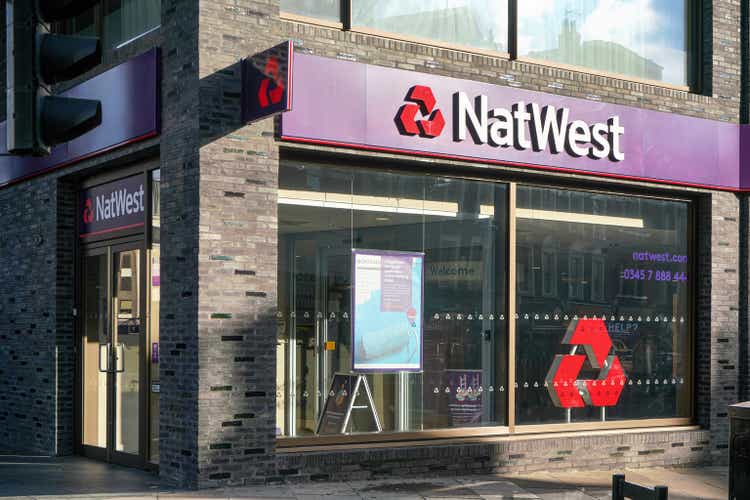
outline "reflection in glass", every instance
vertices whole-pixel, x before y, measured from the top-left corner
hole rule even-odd
[[[115,266],[115,293],[114,302],[115,326],[117,330],[116,346],[118,357],[115,392],[115,450],[136,454],[139,450],[140,404],[139,400],[140,388],[140,341],[142,334],[142,317],[140,309],[140,249],[112,253]]]
[[[151,193],[152,197],[151,210],[152,219],[151,224],[151,237],[152,247],[149,253],[149,274],[150,278],[148,283],[150,350],[149,356],[150,360],[149,379],[150,423],[149,429],[150,437],[149,459],[151,463],[159,463],[159,418],[160,384],[159,359],[160,353],[159,318],[160,308],[160,286],[161,282],[160,261],[160,170],[151,171]]]
[[[283,12],[294,14],[335,22],[340,22],[341,14],[341,0],[281,0],[280,9]]]
[[[569,195],[556,196],[557,206],[542,206],[541,200],[563,194],[562,190],[519,186],[517,201],[517,251],[519,255],[531,255],[530,273],[517,274],[517,339],[516,370],[519,387],[516,392],[517,424],[530,424],[632,419],[690,417],[690,366],[689,300],[693,277],[689,273],[688,228],[688,204],[684,202],[578,192],[572,192],[572,208]],[[585,354],[585,348],[562,344],[568,328],[581,318],[601,318],[614,348],[610,353],[618,357],[627,378],[618,402],[604,411],[591,405],[569,411],[554,405],[548,387],[550,371],[556,355]],[[587,360],[578,379],[597,379],[601,372]],[[550,253],[545,249],[555,247],[556,253]]]
[[[687,59],[688,55],[688,15],[691,0],[544,0],[542,1],[518,1],[518,45],[519,55],[541,60],[545,60],[678,85],[688,85]]]
[[[110,332],[108,324],[108,302],[107,254],[86,256],[84,263],[83,286],[83,303],[84,329],[82,339],[83,400],[82,421],[83,444],[103,448],[107,446],[107,388],[108,348],[110,340]],[[102,350],[99,346],[105,346]]]
[[[161,0],[110,0],[104,3],[106,7],[104,13],[104,41],[110,47],[116,47],[159,26],[161,21]]]
[[[340,169],[284,164],[280,170],[279,211],[279,344],[277,358],[284,371],[278,374],[277,431],[289,437],[313,433],[335,372],[347,372],[351,369],[350,318],[352,248],[425,252],[423,373],[384,373],[367,375],[381,422],[385,431],[400,431],[505,424],[505,392],[501,391],[506,375],[505,283],[507,227],[506,189],[503,185],[437,177],[414,176],[360,169]],[[374,432],[368,415],[354,413],[350,432]]]
[[[369,0],[352,0],[352,25],[390,33],[451,44],[503,52],[507,51],[508,27],[508,9],[507,0],[401,0],[397,1]]]

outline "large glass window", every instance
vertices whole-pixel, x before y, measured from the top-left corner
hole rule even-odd
[[[383,32],[429,40],[455,45],[505,52],[507,48],[508,30],[508,9],[507,0],[401,0],[397,1],[367,0],[353,0],[352,5],[352,25],[378,30]]]
[[[297,0],[281,0],[281,11],[337,22],[359,29],[455,46],[507,52],[514,41],[514,56],[590,69],[595,71],[682,86],[691,84],[691,39],[695,15],[693,0],[440,0],[402,0],[398,1],[352,0],[319,1]],[[509,18],[509,1],[517,13],[516,39],[510,41]],[[341,11],[350,13],[350,18],[341,19]]]
[[[507,339],[506,335],[507,231],[507,191],[503,184],[362,169],[339,169],[283,162],[279,176],[279,324],[277,428],[281,436],[313,435],[329,394],[335,373],[349,373],[352,367],[351,323],[352,279],[352,249],[424,252],[423,369],[416,373],[386,371],[365,373],[383,431],[407,431],[506,424]],[[374,431],[366,409],[354,408],[346,433]]]
[[[521,186],[517,190],[517,282],[516,423],[520,425],[611,420],[689,417],[691,413],[690,290],[695,277],[690,274],[689,227],[689,205],[685,202]],[[600,388],[619,394],[609,407],[598,405],[595,392]],[[580,370],[563,366],[577,357],[584,362]],[[569,389],[576,392],[567,403],[559,401]],[[582,334],[575,338],[569,336],[577,331]],[[623,370],[618,375],[616,361]]]
[[[280,9],[284,12],[335,22],[339,22],[341,15],[341,0],[281,0]]]
[[[130,41],[151,31],[161,25],[161,0],[103,0],[103,1],[75,18],[56,27],[56,31],[66,33],[100,37],[104,49],[115,49],[126,44]]]
[[[688,38],[689,0],[546,0],[533,2],[518,1],[518,54],[526,57],[585,67],[590,69],[679,85],[688,85]]]

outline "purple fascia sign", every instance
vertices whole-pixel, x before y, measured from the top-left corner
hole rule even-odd
[[[136,175],[81,191],[79,195],[79,234],[81,238],[141,227],[144,227],[146,202],[145,195],[145,178],[143,174]]]
[[[50,155],[43,157],[0,156],[0,187],[106,152],[125,145],[158,135],[160,126],[159,81],[159,49],[155,48],[108,70],[61,94],[65,96],[100,100],[102,105],[102,122],[100,126],[73,140],[53,148]],[[0,125],[0,155],[7,153],[6,140],[6,125],[3,121]]]
[[[519,89],[511,87],[301,54],[297,54],[293,74],[295,89],[292,110],[282,116],[282,140],[478,162],[496,165],[516,166],[736,191],[750,187],[750,175],[741,175],[740,142],[750,144],[750,135],[737,124],[716,121]]]

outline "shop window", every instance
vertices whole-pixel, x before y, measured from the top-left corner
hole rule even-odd
[[[282,12],[333,22],[339,22],[341,18],[341,0],[281,0],[280,8]]]
[[[508,6],[506,0],[402,0],[396,1],[352,0],[352,26],[359,27],[452,45],[507,52],[508,26]]]
[[[99,4],[73,19],[56,27],[56,31],[66,33],[100,37],[104,49],[116,49],[158,28],[161,22],[161,0],[104,0]]]
[[[685,86],[690,83],[688,75],[690,25],[692,21],[690,0],[669,0],[665,1],[647,0],[551,0],[542,2],[518,1],[518,56],[586,68],[598,71]]]
[[[536,61],[627,78],[657,82],[682,87],[693,85],[695,64],[696,0],[546,0],[542,2],[515,0],[403,0],[399,1],[351,0],[281,0],[281,12],[339,24],[348,29],[443,46],[485,50]],[[515,29],[509,29],[509,19],[515,19]]]
[[[376,431],[368,407],[373,406],[384,432],[506,425],[507,344],[507,188],[502,184],[362,169],[336,169],[286,162],[281,165],[279,177],[279,273],[277,429],[280,436],[313,436],[329,402],[345,398],[346,390],[334,383],[335,374],[350,373],[355,355],[361,357],[366,349],[371,363],[384,368],[363,371],[373,398],[354,405],[347,426],[334,433],[363,433]],[[372,321],[382,321],[376,341],[352,343],[352,304],[370,304],[359,299],[364,281],[354,280],[353,250],[383,256],[423,255],[423,270],[415,275],[413,266],[398,271],[397,279],[423,282],[422,299],[413,291],[402,300],[407,317],[421,313],[422,334],[419,343],[375,314]],[[421,345],[421,367],[412,371],[386,368],[398,363],[402,353],[411,353],[415,345]],[[386,306],[374,299],[375,308]],[[405,318],[398,318],[395,324],[401,325]]]
[[[689,418],[691,414],[691,364],[690,299],[694,276],[690,275],[689,203],[681,201],[631,197],[573,191],[569,210],[558,206],[554,213],[531,209],[538,190],[542,199],[561,190],[531,187],[518,188],[526,193],[518,198],[516,211],[517,253],[528,253],[528,248],[539,248],[544,253],[553,241],[560,257],[560,279],[569,283],[551,295],[547,286],[542,300],[525,295],[526,281],[519,278],[517,285],[516,355],[516,425],[673,418]],[[590,339],[563,345],[566,335],[583,326],[593,328],[604,346],[611,342],[611,350],[593,357],[588,351],[595,341]],[[558,357],[579,356],[584,359],[581,370],[566,378],[559,376]],[[618,397],[604,405],[595,392],[606,381],[604,392],[617,388]],[[574,394],[567,402],[553,395],[565,382]],[[606,369],[614,370],[615,359],[622,371],[610,379]],[[542,274],[554,269],[548,265],[542,265]],[[586,380],[598,382],[596,386],[588,385]]]

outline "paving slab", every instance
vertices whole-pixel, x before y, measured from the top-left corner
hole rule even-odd
[[[370,480],[319,482],[292,482],[281,484],[230,487],[197,491],[176,490],[160,487],[156,475],[143,471],[111,465],[79,457],[50,458],[46,457],[0,456],[0,500],[100,500],[104,499],[127,500],[273,500],[289,498],[299,500],[325,499],[336,500],[373,499],[426,500],[509,500],[513,499],[536,500],[602,500],[610,498],[612,470],[592,471],[558,471],[496,475],[484,474],[475,476],[394,478]],[[649,486],[664,484],[670,488],[670,500],[724,500],[727,496],[728,471],[725,467],[702,467],[680,468],[657,467],[646,469],[623,470],[628,480]]]

